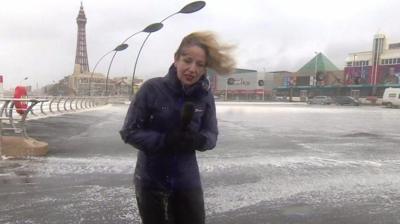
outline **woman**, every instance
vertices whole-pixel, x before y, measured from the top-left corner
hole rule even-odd
[[[218,132],[214,98],[211,92],[206,73],[207,68],[211,68],[220,74],[228,74],[234,68],[234,62],[229,53],[232,47],[220,45],[217,41],[214,34],[209,32],[197,32],[189,35],[184,38],[174,56],[174,62],[166,76],[148,80],[142,86],[130,106],[122,129],[120,133],[124,142],[133,146],[139,150],[134,179],[137,203],[143,224],[153,223],[158,224],[166,223],[201,224],[205,223],[205,213],[202,189],[195,151],[203,151],[215,148]]]

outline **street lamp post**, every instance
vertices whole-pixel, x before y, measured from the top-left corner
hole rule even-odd
[[[128,45],[124,43],[129,40],[132,37],[140,33],[144,32],[149,34],[149,35],[153,32],[155,32],[159,30],[163,27],[163,24],[161,23],[154,23],[149,25],[145,28],[144,29],[133,34],[124,40],[116,49],[120,46],[126,45],[126,47],[122,49],[122,50],[126,49],[127,46]],[[105,95],[108,96],[108,86],[109,74],[113,60],[116,55],[118,51],[122,51],[120,50],[114,50],[114,55],[113,55],[109,65],[106,77],[106,84]]]
[[[186,5],[180,10],[179,11],[168,16],[162,20],[161,21],[160,23],[164,22],[164,21],[173,16],[179,14],[188,14],[193,13],[202,9],[206,4],[204,1],[196,1]],[[135,61],[132,77],[132,85],[131,94],[130,98],[132,99],[134,94],[134,79],[137,65],[140,54],[146,42],[150,36],[151,35],[151,31],[146,37],[143,42],[139,50],[136,58]]]
[[[124,50],[128,47],[128,45],[124,43],[123,43],[119,45],[113,50],[114,52],[114,54],[110,62],[107,73],[106,80],[106,88],[105,93],[107,94],[105,94],[107,97],[108,89],[108,82],[109,74],[111,67],[112,63],[117,52]]]
[[[318,74],[318,57],[319,53],[317,52],[313,52],[316,54],[315,59],[315,69],[314,73],[315,71],[314,77],[313,84],[315,88],[313,92],[313,94],[316,94],[316,92],[320,92],[318,88],[317,90],[318,79],[317,81],[318,76],[317,78]]]
[[[25,81],[29,79],[29,76],[25,77],[20,81],[20,85],[25,86],[26,86],[26,85]]]
[[[124,50],[129,46],[126,44],[121,44],[119,45],[114,49],[108,52],[101,57],[96,63],[92,71],[89,81],[88,95],[91,96],[91,84],[95,70],[98,65],[102,59],[108,55],[109,54],[115,51],[116,52]]]
[[[315,77],[313,82],[315,82],[315,86],[317,86],[317,83],[318,79],[317,81],[318,69],[318,54],[320,53],[316,52],[313,52],[317,55],[316,56],[315,59],[316,57],[315,64]]]
[[[225,83],[225,101],[227,101],[228,97],[227,93],[228,95],[228,78],[226,78]]]

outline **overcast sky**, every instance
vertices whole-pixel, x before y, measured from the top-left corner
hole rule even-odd
[[[179,14],[165,21],[163,29],[151,36],[141,54],[136,74],[141,78],[145,78],[164,75],[173,59],[173,55],[182,37],[194,31],[209,30],[216,32],[222,41],[237,45],[235,54],[239,68],[267,71],[285,70],[296,71],[314,56],[314,52],[322,52],[342,69],[347,54],[351,52],[367,51],[372,49],[372,36],[379,31],[387,35],[389,42],[400,42],[399,16],[400,1],[396,0],[249,0],[242,1],[224,0],[208,0],[206,6],[201,11],[191,14]],[[0,72],[4,77],[4,85],[7,89],[21,83],[35,87],[51,83],[71,74],[74,66],[77,30],[76,20],[81,2],[80,0],[1,0],[0,15]],[[154,22],[158,22],[167,16],[181,9],[189,0],[83,0],[83,6],[88,20],[86,27],[89,66],[91,70],[99,58],[120,43],[127,37]],[[111,76],[132,76],[134,62],[141,43],[146,35],[142,33],[128,40],[129,48],[116,56],[111,71]],[[96,72],[106,73],[110,58],[105,58],[97,67]],[[28,76],[28,80],[22,81]]]

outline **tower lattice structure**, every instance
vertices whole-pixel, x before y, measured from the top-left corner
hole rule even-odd
[[[77,42],[76,52],[75,63],[75,72],[86,73],[90,73],[89,68],[87,52],[86,37],[86,30],[85,28],[87,20],[85,14],[82,3],[81,4],[78,16],[76,20],[78,25]]]

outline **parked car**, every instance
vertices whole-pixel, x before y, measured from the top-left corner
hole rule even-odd
[[[288,100],[286,96],[276,96],[276,98],[275,96],[273,100],[279,102],[287,102]]]
[[[359,106],[361,104],[359,100],[349,96],[339,96],[335,98],[335,103],[338,105],[346,105]]]
[[[382,104],[388,107],[400,107],[400,88],[386,88],[384,92],[382,100]]]
[[[319,104],[328,105],[333,103],[333,99],[331,97],[327,96],[315,96],[315,97],[308,99],[307,103],[310,104]]]

